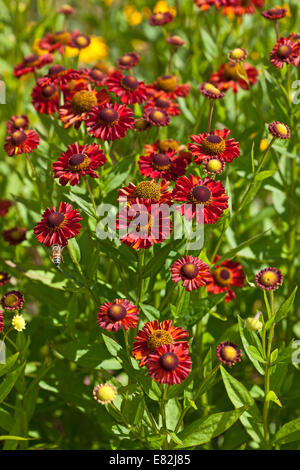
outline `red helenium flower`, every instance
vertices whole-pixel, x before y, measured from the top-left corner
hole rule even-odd
[[[38,47],[42,49],[44,49],[51,53],[57,51],[61,54],[63,54],[64,50],[67,45],[69,45],[71,39],[71,35],[69,32],[62,30],[64,31],[60,31],[53,33],[49,33],[39,41]]]
[[[157,382],[172,385],[179,384],[186,379],[191,370],[192,362],[190,358],[188,349],[181,343],[175,343],[173,344],[163,345],[157,348],[154,352],[149,354],[146,363],[149,375]]]
[[[130,52],[132,53],[127,53],[117,59],[116,63],[118,68],[128,70],[134,67],[138,64],[140,60],[140,56],[135,52]]]
[[[70,204],[63,202],[61,202],[58,209],[54,206],[45,210],[42,216],[42,220],[38,223],[34,229],[34,232],[38,241],[48,247],[57,244],[65,247],[68,243],[68,239],[74,237],[80,233],[81,225],[79,223],[82,219],[78,210],[72,208]]]
[[[116,228],[121,231],[120,236],[121,241],[127,246],[131,246],[136,250],[140,248],[147,249],[151,247],[155,243],[162,243],[165,239],[169,237],[172,229],[172,224],[170,218],[170,214],[167,205],[158,203],[154,204],[148,199],[141,199],[137,198],[129,203],[131,204],[126,206],[117,214]],[[123,230],[125,233],[121,234]]]
[[[81,176],[90,176],[97,179],[100,176],[94,171],[107,162],[106,156],[98,144],[84,145],[80,145],[76,142],[69,146],[66,152],[62,153],[60,158],[53,164],[52,168],[54,172],[54,178],[59,178],[59,183],[64,186],[69,182],[72,187],[80,183]]]
[[[214,294],[218,294],[223,292],[227,292],[225,299],[225,303],[235,299],[236,295],[232,290],[231,286],[239,287],[240,288],[244,286],[245,277],[242,266],[240,263],[229,260],[225,260],[219,264],[216,262],[221,258],[218,254],[213,261],[215,265],[212,271],[212,275],[206,287],[208,292],[212,292]]]
[[[281,69],[283,67],[284,63],[288,64],[292,63],[296,68],[300,61],[300,44],[292,41],[282,36],[276,43],[270,53],[270,60],[271,64]]]
[[[147,99],[148,93],[143,81],[139,81],[132,75],[124,75],[120,72],[116,71],[108,77],[105,81],[105,85],[108,89],[109,92],[113,92],[116,96],[120,97],[122,103],[126,104],[130,104],[141,103]]]
[[[177,340],[180,340],[189,336],[188,332],[180,327],[176,327],[173,325],[171,320],[165,320],[160,323],[156,320],[150,322],[146,322],[143,328],[138,333],[134,340],[132,352],[134,358],[138,361],[140,366],[144,366],[147,361],[148,355],[154,351],[158,347],[162,345],[172,344],[175,342],[178,344]],[[182,342],[180,342],[187,350],[189,346],[186,340]]]
[[[53,83],[49,83],[49,79],[42,77],[37,80],[37,82],[32,91],[32,103],[34,107],[39,113],[46,114],[51,114],[55,113],[58,109],[59,103],[59,95],[57,86]]]
[[[96,106],[92,108],[86,121],[87,128],[90,128],[89,133],[95,137],[105,141],[120,139],[124,138],[129,128],[133,128],[134,124],[133,112],[125,105],[120,105],[116,104],[107,104],[101,107]]]
[[[5,142],[4,148],[7,155],[11,157],[16,155],[32,153],[35,148],[38,147],[40,138],[38,134],[33,130],[17,130],[10,135],[6,137]]]
[[[138,163],[141,174],[149,177],[157,179],[162,178],[168,180],[176,180],[180,176],[184,175],[186,169],[187,163],[185,159],[177,155],[176,151],[168,151],[159,153],[153,152],[148,155],[142,156],[139,159]]]
[[[16,227],[13,228],[8,230],[4,230],[2,231],[2,235],[5,241],[9,243],[11,245],[17,245],[19,244],[26,239],[26,228],[24,227],[20,228]]]
[[[151,15],[149,19],[149,24],[153,26],[160,26],[166,24],[170,22],[174,19],[174,17],[171,12],[166,11],[164,12],[158,12]]]
[[[28,129],[29,125],[29,119],[27,115],[22,114],[21,116],[11,116],[10,120],[8,121],[6,126],[8,134],[12,134],[17,130],[24,130]]]
[[[8,212],[9,208],[12,206],[12,202],[9,200],[4,199],[0,199],[0,217],[5,217]]]
[[[98,317],[97,315],[99,328],[114,332],[122,328],[127,331],[130,328],[136,328],[138,322],[138,318],[139,312],[136,306],[128,300],[124,299],[115,299],[114,303],[110,302],[107,302],[99,308]]]
[[[182,281],[182,285],[187,291],[191,291],[197,289],[202,286],[207,284],[209,281],[211,276],[209,270],[209,266],[198,258],[188,255],[183,257],[172,264],[171,268],[172,282],[178,282]]]
[[[225,192],[223,184],[219,181],[215,181],[209,178],[205,178],[203,181],[199,176],[189,175],[189,177],[183,176],[177,180],[173,193],[173,197],[175,201],[181,201],[186,202],[178,208],[179,212],[189,220],[193,219],[195,216],[198,223],[202,223],[201,218],[201,213],[196,209],[199,205],[203,207],[203,216],[205,224],[215,224],[217,220],[221,217],[223,213],[228,207],[228,197]]]
[[[180,114],[180,110],[179,105],[169,98],[168,94],[166,92],[162,91],[158,91],[157,93],[151,95],[147,101],[144,107],[144,110],[151,108],[161,109],[167,112],[167,114],[171,116],[175,116]]]
[[[212,156],[215,156],[227,163],[231,163],[234,158],[238,158],[240,155],[239,143],[232,138],[228,139],[231,131],[228,129],[223,129],[221,130],[216,130],[210,133],[205,133],[191,136],[190,138],[195,143],[189,143],[188,148],[195,157],[194,160],[198,165]]]
[[[5,272],[0,272],[0,286],[2,286],[10,282],[11,277],[9,273]]]
[[[24,297],[22,293],[18,291],[14,290],[12,290],[3,295],[3,296],[0,301],[2,306],[5,310],[9,310],[12,311],[21,309],[24,303]]]
[[[32,53],[28,56],[24,58],[22,62],[14,67],[14,75],[19,78],[20,77],[26,74],[35,72],[36,70],[41,68],[47,64],[51,63],[53,60],[53,58],[51,54],[46,54],[39,56],[37,56]]]

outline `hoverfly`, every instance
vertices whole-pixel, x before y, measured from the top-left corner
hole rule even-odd
[[[54,244],[51,249],[51,259],[54,264],[57,268],[60,266],[61,261],[63,261],[62,252],[62,251],[64,247],[58,244]]]

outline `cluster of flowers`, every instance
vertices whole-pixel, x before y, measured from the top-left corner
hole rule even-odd
[[[6,313],[15,312],[11,322],[12,327],[19,332],[25,329],[26,323],[23,317],[19,312],[22,308],[24,303],[24,298],[23,294],[19,291],[13,289],[7,292],[1,297],[0,302],[2,307]],[[11,277],[9,273],[5,272],[0,272],[0,287],[10,283],[11,281]],[[0,334],[4,328],[4,312],[0,309]]]

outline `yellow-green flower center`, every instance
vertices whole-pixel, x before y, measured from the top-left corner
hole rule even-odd
[[[160,329],[153,331],[147,340],[147,346],[150,351],[154,350],[158,347],[162,345],[173,344],[173,339],[171,334],[167,331]]]
[[[96,105],[97,105],[97,99],[95,95],[93,93],[86,90],[81,90],[75,94],[72,100],[72,107],[77,114],[80,114],[84,112],[89,112],[92,107]]]

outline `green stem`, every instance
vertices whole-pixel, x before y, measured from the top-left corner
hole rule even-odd
[[[98,219],[97,212],[97,208],[94,197],[93,198],[93,194],[89,183],[88,180],[87,176],[85,176],[85,180],[86,184],[89,194],[94,210],[95,214],[95,215]]]
[[[208,130],[209,134],[211,130],[212,116],[213,116],[214,102],[213,100],[210,100],[209,114],[208,121]]]
[[[136,306],[139,306],[140,301],[141,302],[143,294],[143,282],[142,273],[144,262],[145,251],[146,250],[142,249],[138,252],[138,263],[137,270],[138,282],[137,297]]]
[[[270,330],[269,334],[267,351],[266,355],[265,378],[265,388],[264,393],[265,391],[263,414],[263,419],[264,435],[265,441],[267,448],[270,448],[270,441],[268,421],[269,409],[270,405],[270,401],[267,397],[270,390],[270,376],[271,360],[272,344],[275,326],[275,322],[273,320]],[[274,318],[275,313],[274,308],[274,294],[271,290],[270,296],[270,300],[271,318]]]

